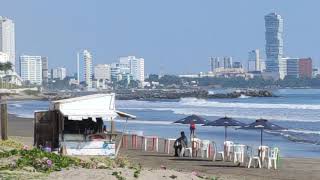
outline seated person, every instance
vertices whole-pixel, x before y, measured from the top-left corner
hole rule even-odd
[[[181,132],[181,137],[180,137],[174,142],[175,154],[174,156],[179,156],[178,153],[179,152],[181,152],[181,150],[183,147],[186,148],[188,143],[187,137],[185,135],[184,131]]]

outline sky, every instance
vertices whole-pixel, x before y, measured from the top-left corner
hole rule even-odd
[[[260,49],[264,59],[265,36],[264,15],[274,11],[284,18],[284,50],[285,56],[296,57],[312,57],[316,66],[320,66],[320,35],[320,24],[318,19],[320,15],[320,1],[316,0],[218,0],[128,0],[7,0],[0,0],[0,15],[11,18],[15,22],[16,34],[16,57],[22,54],[48,56],[50,68],[61,66],[66,67],[70,74],[76,71],[76,53],[86,48],[93,53],[93,64],[116,62],[119,56],[134,55],[145,59],[145,73],[183,74],[209,71],[209,56],[232,56],[235,61],[240,61],[246,64],[249,50]]]

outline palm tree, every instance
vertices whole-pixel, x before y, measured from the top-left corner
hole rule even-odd
[[[7,72],[8,70],[12,70],[12,63],[11,62],[7,62],[5,63],[0,63],[0,71],[2,71]]]

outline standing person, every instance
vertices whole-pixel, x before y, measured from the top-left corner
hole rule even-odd
[[[173,156],[177,156],[175,157],[179,156],[178,153],[179,151],[180,153],[183,147],[186,148],[188,144],[188,141],[186,136],[185,135],[184,131],[182,131],[181,134],[181,136],[177,139],[176,140],[174,143],[175,155]]]
[[[196,125],[194,121],[191,121],[190,124],[190,137],[191,141],[193,140],[191,138],[194,138],[195,134]]]

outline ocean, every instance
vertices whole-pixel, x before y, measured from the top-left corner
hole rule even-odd
[[[175,138],[179,136],[180,131],[185,131],[188,135],[189,131],[188,125],[173,124],[173,122],[192,114],[200,115],[209,120],[215,120],[221,117],[228,116],[246,123],[250,123],[259,118],[265,118],[280,126],[287,128],[287,130],[276,132],[271,132],[265,131],[263,141],[264,145],[280,147],[282,157],[319,157],[320,153],[320,89],[280,89],[273,92],[279,97],[248,97],[244,96],[236,99],[212,99],[208,100],[192,98],[185,98],[178,100],[143,101],[133,100],[117,100],[116,105],[117,109],[137,116],[137,120],[129,120],[127,129],[143,131],[144,135],[156,135],[160,137]],[[49,106],[49,101],[9,101],[9,112],[18,116],[32,118],[34,110],[47,110]],[[256,147],[260,146],[260,132],[253,130],[241,130],[230,127],[228,129],[228,140]],[[199,138],[211,140],[219,144],[221,150],[224,139],[224,127],[206,127],[197,125],[196,134]],[[120,130],[123,128],[124,122],[118,119],[116,127]]]

